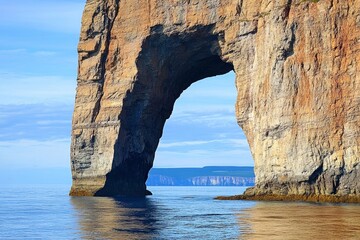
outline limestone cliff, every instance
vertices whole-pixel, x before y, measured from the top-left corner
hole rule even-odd
[[[210,167],[196,168],[152,168],[148,175],[147,186],[254,186],[254,173],[252,167],[233,167],[229,166],[225,167],[209,166]]]
[[[146,183],[148,187],[149,186],[254,186],[254,178],[239,177],[229,176],[201,176],[189,178],[175,178],[164,175],[160,175],[152,176],[150,175]]]
[[[79,60],[78,83],[73,122],[71,154],[73,181],[71,195],[146,195],[145,183],[166,119],[170,117],[174,103],[184,89],[196,81],[233,70],[236,74],[237,97],[236,112],[237,121],[246,134],[255,163],[256,187],[247,191],[248,195],[270,194],[275,195],[360,195],[360,8],[360,0],[146,0],[88,0],[84,11],[79,47]]]

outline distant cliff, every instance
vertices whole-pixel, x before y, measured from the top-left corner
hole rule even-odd
[[[253,186],[255,181],[253,167],[206,167],[202,168],[156,168],[151,170],[147,182],[147,186]]]

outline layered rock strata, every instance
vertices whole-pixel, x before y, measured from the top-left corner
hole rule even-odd
[[[236,117],[247,138],[255,162],[256,186],[247,191],[247,195],[276,195],[359,196],[360,189],[360,0],[197,0],[88,0],[84,10],[79,47],[79,60],[78,83],[73,121],[71,155],[73,183],[70,195],[143,195],[147,193],[145,183],[166,120],[170,117],[175,101],[185,89],[198,80],[232,71],[236,73],[236,84],[238,95],[236,105]]]

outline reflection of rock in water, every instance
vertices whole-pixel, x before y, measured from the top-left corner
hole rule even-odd
[[[260,203],[242,212],[239,216],[239,222],[242,234],[239,239],[312,239],[357,239],[360,235],[360,206],[356,205],[326,205],[312,204],[290,203],[271,203],[266,202]]]
[[[78,220],[82,238],[87,239],[151,239],[157,232],[156,210],[150,199],[145,198],[135,199],[102,198],[72,197],[71,202],[77,212]]]

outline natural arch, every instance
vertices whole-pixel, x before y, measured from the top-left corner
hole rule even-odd
[[[360,133],[357,95],[360,91],[359,69],[356,64],[358,56],[353,50],[360,45],[355,39],[359,35],[356,11],[350,11],[345,9],[359,9],[357,1],[333,1],[329,0],[313,1],[216,1],[142,1],[94,0],[87,2],[83,17],[79,51],[79,63],[78,84],[73,123],[71,156],[73,178],[72,195],[143,195],[147,194],[145,183],[165,121],[171,114],[174,102],[187,87],[195,81],[234,70],[238,94],[236,109],[237,120],[246,135],[255,161],[256,187],[248,191],[247,195],[316,195],[359,196],[360,184],[358,178]],[[318,33],[326,33],[327,39]]]
[[[112,195],[120,193],[127,195],[143,195],[146,188],[145,184],[149,171],[152,167],[156,149],[160,140],[165,122],[170,116],[176,100],[185,89],[198,80],[217,75],[224,74],[234,69],[232,64],[224,61],[220,58],[220,49],[218,43],[219,36],[213,33],[213,26],[196,26],[196,30],[185,33],[164,34],[162,26],[158,25],[150,29],[153,33],[142,43],[142,49],[136,61],[136,65],[138,70],[137,79],[133,86],[132,91],[127,93],[123,103],[123,109],[119,117],[122,126],[118,138],[124,141],[117,141],[114,147],[114,157],[111,171],[106,177],[105,186],[95,195]],[[125,186],[120,192],[119,186]]]

